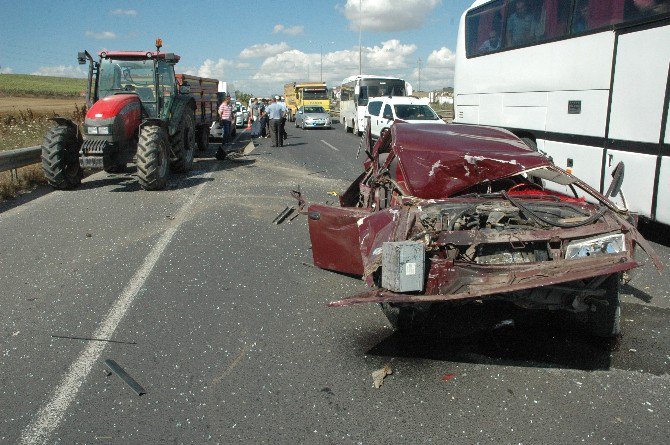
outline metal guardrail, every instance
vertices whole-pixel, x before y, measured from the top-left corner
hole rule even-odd
[[[4,151],[0,151],[0,172],[16,169],[22,167],[40,162],[41,158],[41,146],[33,146],[35,147],[30,147]]]

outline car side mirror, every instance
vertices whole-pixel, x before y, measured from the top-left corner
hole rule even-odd
[[[304,112],[300,110],[299,109],[297,113],[300,114],[302,114]]]
[[[191,91],[190,85],[189,83],[185,81],[181,86],[180,89],[180,93],[183,94],[190,94],[190,89]]]
[[[625,169],[624,164],[621,160],[612,172],[612,181],[607,191],[606,196],[612,198],[616,196],[620,193],[624,178],[624,173]]]

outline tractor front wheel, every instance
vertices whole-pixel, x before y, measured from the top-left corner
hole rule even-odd
[[[167,180],[169,161],[169,143],[167,134],[164,129],[158,126],[144,126],[141,131],[137,151],[137,175],[141,187],[146,190],[159,190],[165,187]]]
[[[172,147],[172,155],[170,159],[170,165],[173,171],[178,172],[184,172],[190,170],[193,162],[194,150],[196,145],[194,128],[194,118],[193,113],[190,109],[184,111],[179,124],[176,133],[169,139]]]
[[[42,165],[45,177],[50,185],[57,189],[71,189],[80,185],[82,177],[82,170],[79,163],[79,151],[80,145],[77,136],[76,128],[68,125],[57,125],[49,130],[45,137],[42,146]]]

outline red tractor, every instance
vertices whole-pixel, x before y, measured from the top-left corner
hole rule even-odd
[[[97,62],[87,51],[78,53],[79,64],[86,64],[89,60],[87,99],[88,109],[82,129],[69,118],[53,117],[57,125],[48,132],[42,146],[42,166],[49,184],[58,189],[69,189],[79,186],[83,168],[100,168],[112,173],[124,171],[127,164],[136,158],[137,176],[141,187],[146,190],[158,190],[165,187],[169,170],[176,172],[187,172],[192,165],[196,141],[206,144],[207,132],[199,128],[196,135],[195,113],[196,103],[187,83],[177,84],[174,66],[181,58],[176,54],[159,52],[163,41],[156,39],[156,51],[101,51]]]

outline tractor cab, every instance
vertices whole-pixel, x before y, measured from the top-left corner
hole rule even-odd
[[[100,51],[99,56],[99,61],[93,61],[88,53],[80,54],[79,59],[80,63],[90,60],[88,102],[89,108],[99,100],[108,97],[121,94],[133,94],[138,96],[142,105],[142,112],[145,117],[161,119],[166,119],[174,99],[179,92],[175,76],[174,65],[181,59],[177,54],[160,52],[161,42],[159,38],[156,43],[157,50],[148,52],[136,51]]]

